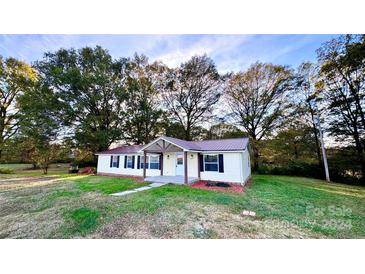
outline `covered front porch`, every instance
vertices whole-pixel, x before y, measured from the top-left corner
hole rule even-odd
[[[185,184],[185,180],[184,176],[179,176],[155,176],[147,177],[143,180],[147,182],[160,183],[164,183],[181,184],[179,185]],[[188,184],[191,184],[197,181],[199,181],[199,178],[195,177],[188,177]]]
[[[167,137],[161,137],[143,147],[140,151],[145,155],[141,159],[143,166],[143,176],[145,181],[163,183],[186,184],[190,184],[200,179],[200,172],[198,157],[199,157],[198,152],[190,149],[185,143],[185,141]],[[154,176],[146,177],[146,166],[148,169],[148,163],[145,162],[150,154],[160,154],[160,176]]]

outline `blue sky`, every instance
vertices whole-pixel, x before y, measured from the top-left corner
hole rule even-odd
[[[0,35],[0,55],[7,57],[12,56],[30,62],[40,59],[45,51],[54,51],[60,48],[77,48],[100,45],[109,50],[114,58],[132,56],[135,52],[145,54],[152,60],[160,60],[171,66],[176,66],[194,55],[207,54],[215,61],[219,71],[223,72],[244,70],[252,63],[257,61],[268,62],[296,67],[303,61],[315,61],[316,57],[315,51],[324,42],[337,36],[335,35]]]

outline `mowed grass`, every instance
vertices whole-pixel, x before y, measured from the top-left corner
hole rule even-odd
[[[135,180],[129,178],[119,179],[121,178],[106,177],[94,176],[92,177],[88,177],[77,180],[77,186],[81,191],[88,192],[96,191],[100,192],[104,194],[110,194],[123,191],[140,187],[147,185],[149,184],[147,183],[135,182]]]
[[[224,193],[197,189],[186,186],[168,185],[120,197],[116,197],[108,194],[147,185],[127,178],[120,178],[96,176],[80,176],[66,177],[56,183],[31,187],[18,188],[0,193],[0,238],[69,238],[78,237],[97,238],[365,238],[365,188],[338,184],[330,184],[316,179],[279,176],[258,175],[253,177],[253,181],[244,193]],[[242,216],[243,209],[256,212],[256,217]]]
[[[67,174],[69,168],[69,164],[67,163],[52,163],[54,164],[50,164],[47,175],[44,175],[42,169],[32,169],[32,165],[30,164],[0,164],[0,168],[5,168],[9,169],[14,170],[15,175],[22,176],[20,175],[29,176],[38,176],[57,175],[61,176]],[[9,175],[7,174],[0,174],[0,178],[6,177]]]

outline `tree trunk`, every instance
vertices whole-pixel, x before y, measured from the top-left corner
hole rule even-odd
[[[360,161],[362,173],[362,178],[361,180],[364,185],[365,179],[365,163],[364,150],[362,144],[360,140],[360,137],[358,133],[357,127],[358,126],[354,125],[354,131],[353,136],[355,141],[355,145]]]
[[[312,126],[315,138],[316,151],[317,155],[318,163],[320,169],[322,170],[323,167],[321,154],[320,149],[319,139],[318,136],[318,132],[314,117],[314,112],[310,105],[309,105],[312,122]]]
[[[294,142],[294,155],[296,160],[298,160],[299,156],[297,145],[297,142]]]
[[[253,172],[257,172],[259,168],[259,149],[258,149],[256,141],[253,141],[252,147],[253,151],[253,161],[254,163],[253,168]]]
[[[191,129],[190,125],[188,125],[185,131],[185,140],[187,141],[191,141]]]

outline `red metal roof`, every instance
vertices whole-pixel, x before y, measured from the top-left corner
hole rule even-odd
[[[247,138],[235,138],[233,139],[225,139],[213,140],[193,141],[192,143],[200,148],[199,150],[204,151],[229,151],[242,150],[246,149],[249,139]]]
[[[215,140],[193,141],[187,141],[175,138],[163,136],[160,138],[176,145],[182,148],[187,150],[202,151],[240,151],[246,149],[249,139],[247,138],[222,139]],[[130,146],[123,146],[109,150],[97,153],[98,154],[131,154],[136,153],[146,146],[140,145],[132,145]]]
[[[109,150],[96,153],[97,154],[134,154],[138,152],[143,146],[144,145],[128,145],[130,146],[124,145],[126,146],[123,146],[115,148]]]

